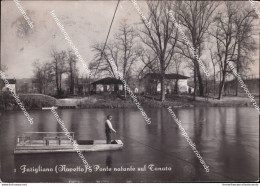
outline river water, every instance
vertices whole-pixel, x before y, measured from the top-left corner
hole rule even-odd
[[[244,107],[233,108],[229,107],[197,107],[174,109],[175,114],[181,121],[184,129],[195,144],[201,156],[209,167],[210,173],[206,172],[174,121],[167,109],[145,108],[146,113],[151,119],[152,125],[147,125],[138,109],[76,109],[56,110],[69,131],[76,132],[75,138],[79,140],[96,139],[105,139],[104,122],[107,114],[113,114],[112,124],[119,134],[113,135],[113,139],[121,139],[125,145],[121,151],[92,152],[83,153],[89,164],[100,169],[85,173],[80,171],[84,166],[82,161],[77,153],[57,153],[26,155],[13,155],[16,138],[24,132],[63,132],[51,111],[29,111],[30,115],[34,118],[34,124],[30,125],[22,111],[8,111],[0,113],[0,149],[1,165],[0,176],[1,180],[7,182],[177,182],[208,181],[255,181],[259,179],[259,117],[254,108]],[[56,165],[75,169],[68,169],[55,172]],[[38,172],[35,169],[39,168],[47,170]],[[23,167],[26,167],[28,171],[23,172]],[[128,167],[128,171],[123,171]]]

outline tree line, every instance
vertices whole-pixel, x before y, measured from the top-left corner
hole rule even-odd
[[[109,61],[111,57],[120,72],[121,72],[126,82],[141,79],[147,72],[159,73],[161,78],[161,101],[165,101],[165,74],[173,72],[179,74],[186,70],[190,72],[194,86],[194,96],[205,96],[205,82],[209,80],[214,82],[214,95],[217,90],[217,96],[218,100],[222,98],[225,83],[228,77],[234,77],[227,64],[228,60],[232,62],[238,72],[242,77],[250,72],[249,66],[254,63],[253,56],[257,49],[256,36],[258,31],[256,23],[257,15],[248,2],[236,2],[192,1],[147,1],[147,6],[148,10],[146,14],[147,19],[150,23],[149,28],[140,16],[140,22],[136,23],[135,26],[127,23],[127,20],[123,20],[119,28],[105,46],[104,43],[96,43],[91,46],[94,57],[90,63],[89,68],[94,74],[94,78],[105,76],[111,76],[117,78]],[[38,90],[44,94],[52,81],[55,85],[58,95],[63,94],[62,85],[62,78],[67,75],[66,83],[69,88],[69,93],[73,94],[75,90],[75,81],[79,76],[79,72],[77,68],[77,58],[72,51],[59,51],[52,50],[50,62],[41,63],[37,60],[34,64],[34,79],[38,84]],[[182,29],[192,46],[196,51],[198,56],[209,70],[211,76],[207,77],[200,67],[199,63],[187,44],[183,39],[180,32],[172,20],[167,11],[171,10],[173,16]],[[236,80],[236,95],[239,85]]]
[[[34,72],[33,78],[33,82],[39,93],[48,94],[54,94],[54,90],[56,90],[56,96],[68,95],[72,95],[77,94],[79,81],[80,79],[83,83],[87,83],[88,79],[82,75],[79,75],[79,71],[77,65],[77,58],[75,54],[70,50],[64,50],[58,51],[53,49],[50,53],[51,60],[42,62],[40,60],[36,60],[33,64]],[[68,89],[63,88],[64,86]]]

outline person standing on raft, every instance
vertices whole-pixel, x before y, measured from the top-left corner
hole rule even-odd
[[[111,129],[115,134],[116,132],[113,127],[111,123],[112,117],[113,116],[109,114],[108,116],[107,114],[107,120],[105,122],[105,128],[106,140],[107,144],[111,144]]]

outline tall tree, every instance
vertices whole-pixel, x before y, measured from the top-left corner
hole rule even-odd
[[[210,26],[213,22],[213,16],[216,9],[219,3],[214,2],[210,1],[201,1],[195,0],[193,1],[177,1],[176,6],[177,14],[180,20],[179,24],[180,24],[185,28],[185,32],[186,36],[190,41],[193,47],[196,51],[199,58],[204,50],[204,45],[203,45],[206,40],[207,36],[207,32]],[[194,96],[195,96],[197,84],[197,80],[198,78],[199,92],[199,96],[203,96],[204,92],[204,88],[202,74],[205,72],[201,72],[199,63],[195,57],[192,52],[187,51],[189,47],[185,47],[187,48],[182,48],[182,54],[193,62],[194,84],[195,85]]]
[[[122,73],[123,77],[124,78],[126,82],[128,82],[130,78],[130,74],[135,63],[139,55],[138,54],[139,51],[136,46],[136,34],[131,26],[127,25],[126,21],[122,22],[117,33],[114,35],[114,39],[113,42],[108,42],[108,43],[105,48],[102,59],[101,59],[100,63],[96,63],[96,61],[100,59],[103,49],[103,45],[101,44],[97,44],[92,47],[92,48],[95,53],[94,59],[92,63],[91,64],[91,68],[96,69],[98,69],[97,73],[102,74],[107,74],[108,71],[113,77],[118,78],[116,72],[114,72],[111,64],[110,63],[109,59],[112,58],[115,63],[115,65],[120,73]]]
[[[109,44],[108,42],[104,50],[103,55],[102,53],[104,44],[96,44],[92,46],[92,50],[95,54],[93,59],[90,65],[90,69],[92,70],[96,70],[97,71],[97,75],[101,76],[105,76],[110,75],[116,78],[118,78],[117,77],[109,61],[109,57],[112,58],[115,63],[118,69],[119,54],[119,50],[115,43],[110,42]],[[100,60],[100,62],[98,63],[96,62]],[[102,54],[102,59],[101,57]]]
[[[173,59],[173,67],[174,71],[177,75],[178,76],[180,74],[181,66],[183,62],[183,57],[180,55],[175,55]],[[179,86],[178,85],[179,80],[178,77],[175,81],[175,83],[174,92],[178,94],[179,90]]]
[[[138,56],[138,51],[136,47],[136,36],[137,36],[135,32],[131,26],[127,25],[126,20],[122,23],[121,24],[118,33],[116,33],[115,37],[116,41],[116,45],[119,51],[119,58],[118,67],[127,83],[130,77],[131,70],[139,55]]]
[[[215,33],[211,35],[214,36],[216,40],[217,48],[217,54],[220,70],[221,78],[219,88],[218,99],[221,99],[224,87],[225,82],[228,74],[232,73],[231,72],[228,67],[228,62],[237,62],[238,68],[240,71],[241,67],[240,59],[241,57],[241,47],[247,48],[247,46],[242,42],[241,35],[242,30],[241,30],[244,26],[242,20],[245,20],[252,16],[253,16],[252,11],[247,10],[235,3],[229,2],[224,2],[225,10],[220,12],[215,18],[216,22]],[[239,8],[242,8],[245,12],[242,14],[236,10]],[[237,46],[240,42],[239,47]],[[253,45],[248,45],[251,46]]]
[[[237,33],[237,37],[236,62],[235,61],[236,71],[241,75],[242,75],[247,72],[249,64],[253,62],[253,61],[252,57],[257,48],[256,43],[254,36],[259,34],[254,32],[256,31],[255,27],[254,22],[258,18],[254,11],[246,2],[242,2],[237,5],[240,11],[237,12],[237,15],[234,22],[236,29]],[[237,97],[238,93],[238,80],[236,77],[236,90],[235,94]]]
[[[167,69],[169,65],[172,60],[173,56],[176,51],[176,47],[178,38],[178,32],[171,19],[167,11],[173,8],[173,2],[169,1],[147,1],[148,9],[148,15],[151,26],[149,27],[145,24],[144,20],[141,19],[144,25],[144,29],[140,30],[140,38],[145,47],[152,51],[157,58],[147,61],[149,63],[153,62],[158,60],[159,64],[159,72],[161,76],[161,101],[165,101],[165,92],[166,94],[165,85],[165,74]],[[149,67],[149,64],[144,65]]]
[[[217,62],[217,58],[216,53],[215,55],[211,49],[209,49],[210,53],[211,61],[213,69],[213,83],[214,91],[213,89],[214,93],[213,91],[214,98],[215,97],[216,91],[216,82],[217,68],[218,63]]]
[[[77,67],[76,69],[77,58],[75,54],[70,50],[68,50],[68,55],[67,53],[68,57],[67,59],[68,67],[68,71],[69,85],[70,93],[72,96],[75,92],[75,82]]]
[[[43,62],[42,64],[39,60],[36,60],[33,64],[33,69],[34,67],[33,73],[34,71],[33,80],[38,91],[38,92],[43,94],[47,94],[47,92],[48,88],[52,81],[53,74],[52,73],[51,64],[47,62]]]
[[[160,73],[160,64],[157,55],[151,50],[139,49],[141,50],[140,55],[140,60],[143,64],[143,66],[140,71],[139,74],[140,78],[141,77],[147,73],[152,73],[150,72],[156,73]]]

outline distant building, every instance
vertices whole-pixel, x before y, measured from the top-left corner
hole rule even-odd
[[[244,84],[245,82],[246,87],[252,95],[258,95],[259,97],[259,82],[260,84],[259,78],[253,78],[251,79],[243,79]],[[224,91],[226,95],[235,95],[236,91],[236,80],[233,80],[225,82]],[[238,93],[239,95],[243,95],[246,94],[245,90],[242,88],[240,82],[238,82]]]
[[[20,93],[34,93],[38,92],[36,90],[35,84],[32,79],[33,78],[25,78],[21,79],[17,79],[17,92]]]
[[[165,74],[165,85],[166,93],[169,94],[174,93],[176,90],[181,93],[187,93],[189,92],[188,79],[189,77],[183,75],[171,73],[172,74]],[[161,91],[161,75],[158,73],[148,73],[142,78],[142,82],[144,90],[144,93],[153,94],[155,94]],[[177,84],[176,86],[176,82],[178,82]]]
[[[74,85],[74,95],[85,95],[89,93],[90,93],[91,89],[92,86],[90,82],[94,81],[94,79],[82,78],[76,78]],[[68,91],[69,93],[69,89],[68,87]]]
[[[16,87],[16,79],[6,79],[9,83],[11,89],[16,93],[17,92]],[[4,85],[0,87],[4,87],[2,89],[2,91],[8,91],[9,90],[6,84],[2,81],[0,82]]]
[[[101,79],[91,83],[91,90],[96,93],[107,92],[119,92],[123,90],[123,84],[121,80],[114,78],[110,77],[106,77],[106,78]]]

